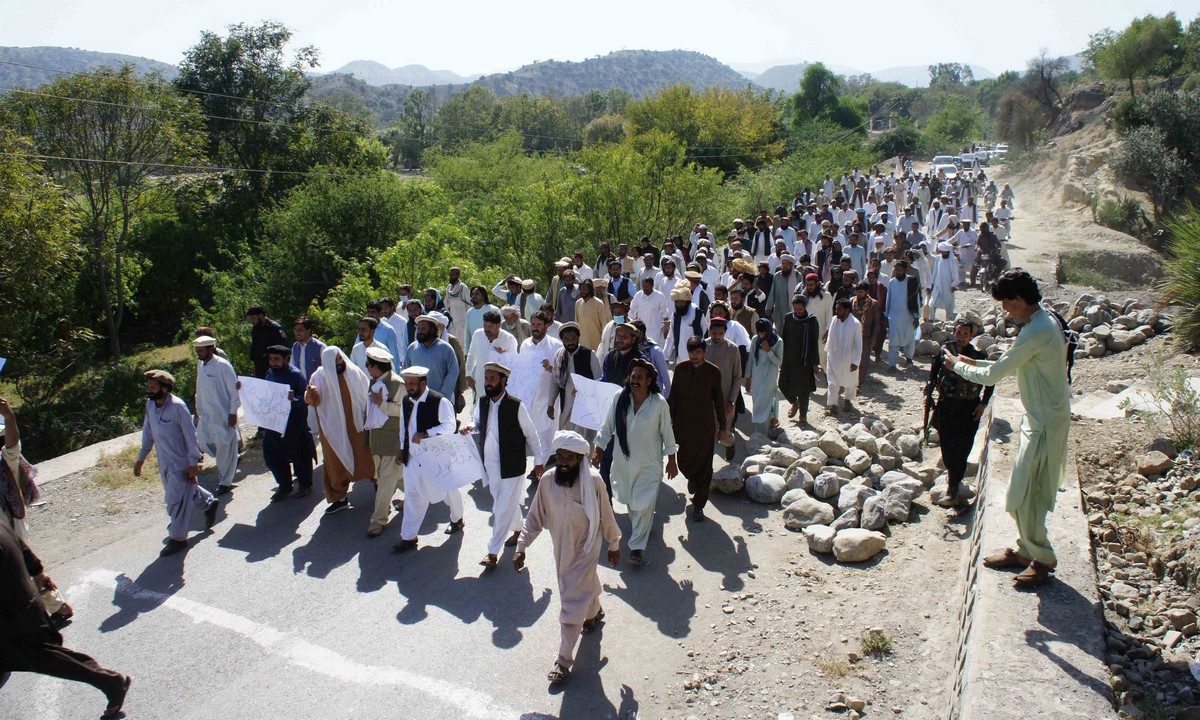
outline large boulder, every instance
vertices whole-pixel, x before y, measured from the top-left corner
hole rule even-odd
[[[797,489],[801,489],[807,492],[811,492],[814,482],[814,476],[803,466],[802,460],[796,460],[786,471],[784,475],[785,483],[788,490]]]
[[[897,470],[890,470],[883,474],[879,481],[879,487],[884,488],[895,483],[903,481],[914,480],[912,476],[905,472]]]
[[[740,469],[737,465],[729,464],[720,470],[714,473],[711,487],[718,492],[725,494],[733,494],[741,491],[744,487],[744,481],[740,473]]]
[[[920,445],[920,438],[916,435],[907,435],[901,435],[898,439],[897,445],[902,455],[907,458],[916,460],[920,458],[921,454]]]
[[[780,502],[787,489],[783,477],[777,474],[769,473],[761,473],[747,478],[745,488],[747,495],[756,502],[764,504],[775,504]]]
[[[828,525],[834,521],[835,517],[834,512],[831,506],[806,495],[789,504],[782,513],[785,527],[790,530],[801,530],[812,525]]]
[[[824,465],[825,459],[813,456],[804,455],[795,464],[804,470],[812,476],[819,474]]]
[[[757,474],[762,472],[763,468],[770,464],[770,459],[769,455],[761,454],[755,454],[747,457],[741,464],[741,474],[744,479],[753,474]]]
[[[877,530],[883,528],[886,524],[886,507],[882,496],[877,495],[866,498],[860,513],[860,527],[870,530]]]
[[[819,434],[811,430],[804,430],[793,425],[788,425],[785,429],[785,435],[788,442],[795,448],[797,452],[803,452],[818,445]]]
[[[871,455],[863,450],[856,447],[843,459],[845,466],[856,474],[866,471],[871,465]],[[873,443],[873,438],[867,437]]]
[[[813,447],[801,452],[801,457],[807,457],[819,460],[822,465],[830,458],[820,447],[815,446]]]
[[[914,462],[903,463],[902,471],[912,477],[920,481],[926,487],[932,487],[938,474],[938,469],[935,467]]]
[[[874,435],[867,433],[859,434],[854,440],[854,447],[866,453],[868,456],[873,457],[878,453],[878,442]]]
[[[805,527],[803,531],[811,551],[825,554],[832,553],[836,533],[830,526],[819,524]]]
[[[899,449],[890,441],[884,439],[882,440],[877,440],[877,453],[879,457],[888,457],[899,458],[903,457]]]
[[[1162,452],[1157,450],[1152,451],[1136,456],[1135,461],[1138,473],[1146,476],[1163,474],[1172,467],[1172,459]]]
[[[785,507],[802,498],[808,496],[808,493],[804,490],[800,488],[796,488],[787,490],[780,501],[781,505]]]
[[[769,449],[770,465],[788,468],[799,459],[799,452],[796,451],[789,447],[775,447]]]
[[[872,488],[860,485],[851,484],[844,487],[839,491],[837,504],[839,512],[845,513],[850,510],[861,510],[867,499],[878,495],[878,492]]]
[[[821,469],[821,473],[830,473],[835,475],[845,483],[853,479],[857,475],[850,468],[841,466],[828,465]]]
[[[813,494],[816,498],[823,499],[827,499],[837,497],[843,484],[843,480],[833,473],[823,472],[814,479]]]
[[[850,509],[838,516],[830,527],[835,531],[859,527],[859,512],[855,509]]]
[[[820,436],[818,447],[822,451],[829,457],[840,459],[846,457],[849,453],[849,448],[845,440],[835,431],[828,431]]]
[[[939,334],[945,335],[945,331],[934,331],[930,337],[924,337],[915,344],[915,356],[927,357],[935,355],[940,349],[939,343],[930,338]]]
[[[883,494],[885,518],[892,522],[906,522],[911,512],[913,497],[913,493],[905,486],[898,484],[894,484],[884,489]]]
[[[886,548],[886,536],[879,532],[856,528],[843,530],[837,533],[834,540],[833,549],[836,559],[840,562],[862,562],[870,559]]]

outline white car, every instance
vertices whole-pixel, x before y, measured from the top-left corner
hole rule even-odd
[[[952,179],[958,176],[958,169],[953,156],[944,155],[940,155],[934,157],[930,164],[930,175],[937,176],[940,172],[946,179]]]

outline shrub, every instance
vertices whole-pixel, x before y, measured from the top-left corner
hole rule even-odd
[[[920,133],[914,128],[910,126],[903,126],[877,137],[871,144],[871,151],[880,157],[889,158],[901,155],[911,155],[917,152],[921,138]]]
[[[1176,340],[1188,351],[1200,350],[1200,216],[1193,213],[1186,218],[1168,222],[1167,227],[1172,237],[1168,246],[1168,258],[1165,265],[1166,273],[1162,288],[1166,300],[1178,306],[1173,333]]]
[[[1192,173],[1177,150],[1167,145],[1165,132],[1156,127],[1138,127],[1127,133],[1119,149],[1113,154],[1112,163],[1118,177],[1146,191],[1152,201],[1155,218],[1159,217],[1170,208],[1173,202],[1182,192]]]
[[[1124,197],[1118,202],[1107,198],[1100,202],[1095,212],[1097,222],[1103,226],[1129,234],[1136,235],[1140,225],[1141,206],[1134,198]]]

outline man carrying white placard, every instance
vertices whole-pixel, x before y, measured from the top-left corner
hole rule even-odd
[[[401,449],[400,454],[405,482],[405,504],[401,529],[401,542],[393,547],[399,553],[417,548],[417,536],[429,506],[433,502],[446,502],[450,509],[450,524],[445,533],[450,534],[462,531],[465,526],[460,489],[445,491],[435,485],[432,478],[424,477],[414,456],[422,440],[430,437],[455,433],[456,425],[454,411],[450,401],[427,386],[428,370],[420,365],[403,369],[402,374],[407,394],[402,403]]]
[[[403,490],[403,467],[397,458],[400,451],[400,428],[402,379],[393,371],[392,357],[386,348],[376,345],[367,350],[367,372],[373,380],[368,398],[368,412],[365,427],[368,431],[368,444],[374,459],[376,492],[373,512],[367,534],[371,538],[380,536],[387,525],[392,505],[392,498],[398,488]]]
[[[478,402],[475,413],[475,423],[479,430],[483,460],[484,482],[493,496],[493,529],[487,553],[480,564],[488,568],[496,567],[501,547],[514,547],[517,543],[523,522],[521,507],[524,486],[521,481],[526,467],[526,450],[535,458],[534,477],[540,480],[544,469],[539,435],[525,403],[506,391],[510,369],[498,363],[488,362],[485,369],[485,401]],[[466,435],[475,428],[465,425],[460,431]]]

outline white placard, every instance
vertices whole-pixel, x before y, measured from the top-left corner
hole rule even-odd
[[[578,426],[593,430],[599,431],[607,418],[611,405],[622,388],[618,385],[585,378],[572,372],[575,393],[570,422]]]
[[[419,443],[411,445],[412,459],[418,464],[422,479],[443,492],[449,492],[468,485],[483,478],[484,473],[482,463],[474,436],[453,433],[425,438]]]
[[[523,401],[531,413],[534,412],[533,405],[541,377],[541,373],[545,372],[538,359],[531,354],[518,354],[512,358],[507,386],[507,393]]]
[[[246,423],[284,434],[286,428],[291,406],[288,396],[290,389],[288,385],[246,376],[239,376],[240,388],[238,392],[244,417]]]

